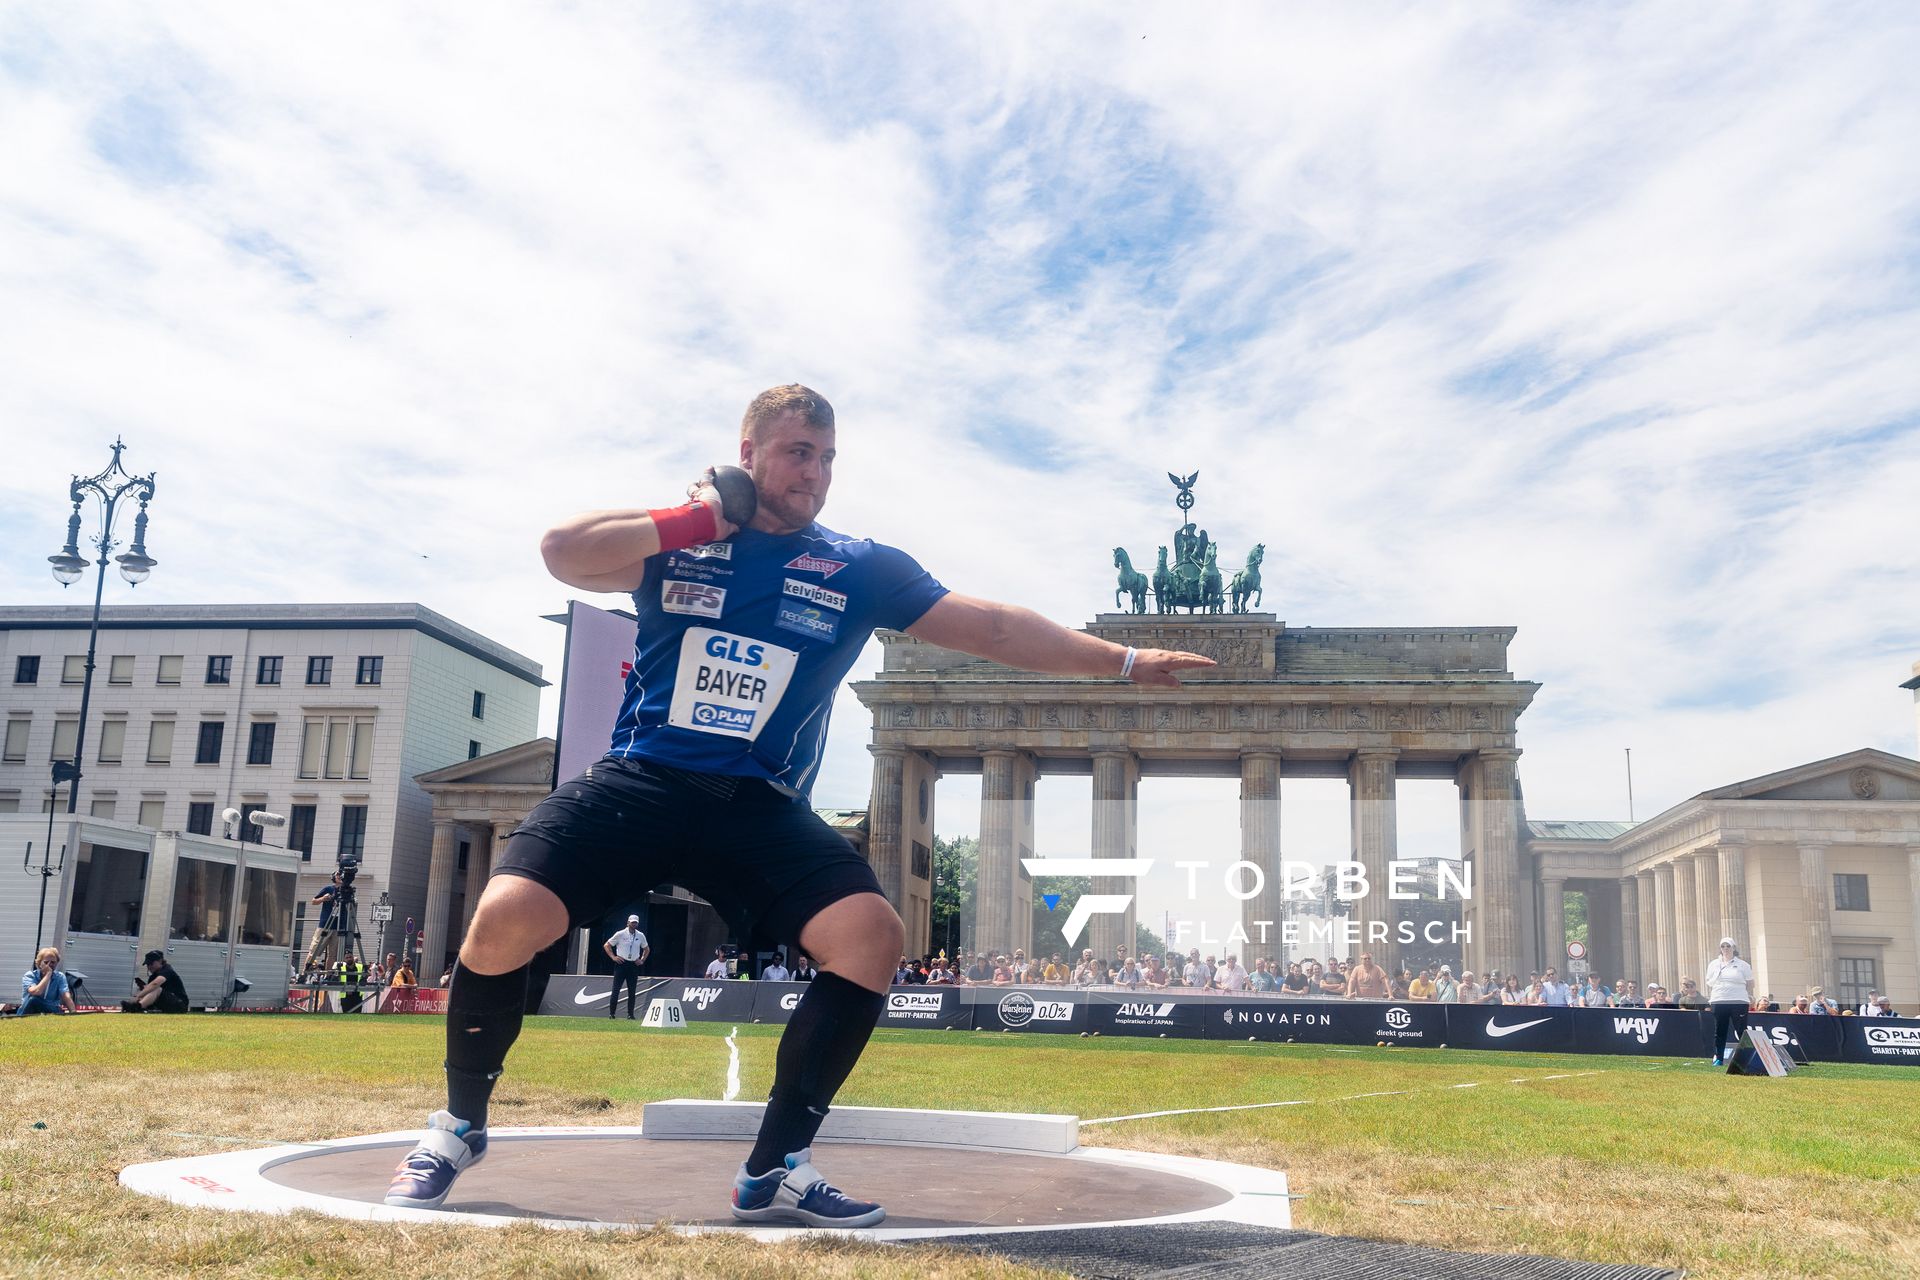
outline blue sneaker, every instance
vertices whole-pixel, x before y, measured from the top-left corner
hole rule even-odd
[[[733,1189],[732,1212],[738,1220],[753,1222],[790,1222],[813,1227],[859,1228],[875,1225],[885,1218],[885,1210],[880,1205],[851,1199],[832,1187],[810,1163],[810,1148],[788,1155],[785,1168],[757,1177],[750,1176],[743,1163]]]
[[[445,1110],[431,1114],[421,1141],[399,1165],[384,1199],[387,1206],[430,1209],[439,1207],[447,1197],[459,1173],[484,1157],[487,1147],[486,1130],[472,1131],[469,1122],[458,1120]]]

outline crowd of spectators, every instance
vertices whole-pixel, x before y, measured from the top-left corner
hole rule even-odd
[[[1709,1001],[1692,977],[1682,977],[1677,992],[1655,980],[1642,985],[1623,977],[1609,984],[1592,975],[1564,981],[1555,967],[1522,975],[1493,968],[1483,978],[1469,969],[1456,973],[1450,964],[1389,972],[1367,952],[1354,961],[1308,957],[1287,963],[1259,956],[1248,969],[1239,955],[1199,952],[1132,955],[1124,945],[1110,958],[1083,947],[1077,957],[1059,952],[1029,956],[1019,947],[1010,954],[975,950],[900,960],[894,985],[1037,986],[1163,991],[1180,990],[1269,995],[1305,999],[1361,999],[1495,1005],[1525,1005],[1600,1008],[1709,1008]],[[1755,996],[1751,1012],[1795,1012],[1866,1016],[1895,1016],[1889,998],[1873,992],[1857,1007],[1843,1007],[1819,987],[1782,1005],[1772,994]]]

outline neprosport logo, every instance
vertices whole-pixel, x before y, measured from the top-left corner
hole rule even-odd
[[[717,986],[688,986],[682,990],[681,1001],[692,1004],[703,1013],[724,994],[724,988]]]
[[[796,571],[818,573],[823,579],[830,578],[836,573],[847,566],[847,562],[818,557],[808,554],[804,554],[785,564],[784,568]]]
[[[726,589],[705,584],[671,580],[663,583],[662,608],[664,612],[714,618],[720,617],[724,607]]]
[[[1656,1017],[1614,1017],[1613,1022],[1613,1029],[1616,1035],[1633,1035],[1641,1045],[1645,1045],[1658,1030],[1659,1021]]]
[[[1920,1049],[1920,1027],[1880,1026],[1869,1026],[1864,1031],[1866,1042],[1870,1047]]]

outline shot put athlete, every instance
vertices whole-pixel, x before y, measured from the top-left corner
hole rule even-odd
[[[828,530],[816,522],[831,484],[836,438],[832,406],[812,390],[794,384],[764,392],[745,411],[737,467],[708,471],[684,507],[585,513],[548,531],[541,548],[551,573],[578,589],[631,593],[639,617],[634,660],[608,754],[546,798],[511,837],[478,905],[451,979],[445,1066],[449,1101],[396,1172],[387,1205],[438,1207],[461,1171],[486,1154],[488,1097],[520,1029],[529,961],[567,930],[665,882],[687,885],[717,907],[744,941],[756,934],[810,955],[820,968],[779,1041],[770,1099],[755,1146],[733,1181],[732,1214],[745,1221],[860,1228],[883,1220],[882,1206],[841,1195],[812,1166],[809,1148],[832,1100],[866,1046],[903,947],[904,929],[867,863],[809,807],[834,695],[874,628],[897,628],[925,641],[1040,673],[1118,678],[1171,687],[1178,669],[1213,665],[1198,654],[1128,649],[1064,628],[1028,610],[951,593],[901,550]]]

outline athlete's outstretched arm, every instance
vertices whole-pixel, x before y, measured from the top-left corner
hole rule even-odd
[[[1029,671],[1055,675],[1115,676],[1122,674],[1127,648],[1062,626],[1023,607],[949,593],[940,599],[906,631],[918,639]],[[1136,652],[1128,678],[1147,685],[1178,686],[1177,669],[1213,667],[1213,659],[1186,652],[1145,649]]]

